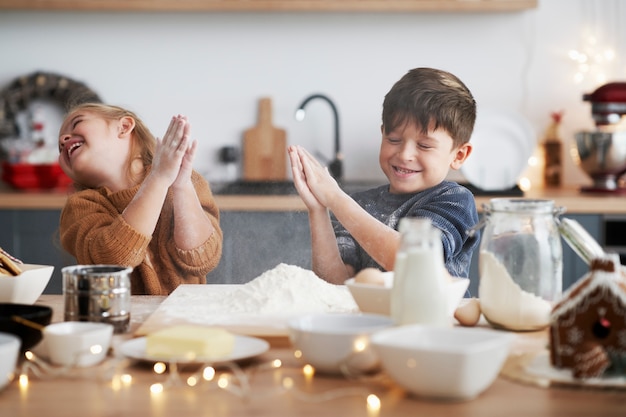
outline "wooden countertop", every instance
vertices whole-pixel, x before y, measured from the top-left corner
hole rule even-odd
[[[306,378],[302,371],[302,362],[295,358],[290,344],[273,344],[269,351],[254,359],[240,364],[241,373],[234,374],[227,368],[217,368],[214,380],[198,382],[195,386],[187,385],[188,377],[200,374],[201,368],[191,366],[180,368],[178,373],[156,374],[149,364],[128,362],[116,355],[115,347],[133,337],[129,334],[115,336],[113,342],[114,354],[102,365],[61,375],[45,372],[40,376],[27,371],[28,383],[11,382],[0,394],[0,416],[29,416],[44,415],[49,417],[98,416],[194,416],[207,415],[242,416],[342,416],[387,417],[416,415],[439,416],[565,416],[574,415],[602,417],[626,415],[626,404],[623,390],[606,390],[586,388],[550,387],[530,384],[501,376],[484,392],[475,399],[461,402],[432,401],[408,395],[383,373],[355,379],[317,374]],[[156,309],[165,297],[132,296],[131,332]],[[529,350],[545,344],[545,332],[517,333],[513,356],[523,349]],[[43,295],[37,303],[53,307],[53,321],[62,321],[62,295]],[[366,398],[374,393],[380,401],[380,410],[368,410]],[[218,378],[230,374],[229,384],[218,387]],[[154,392],[155,383],[162,383],[163,392]],[[278,368],[269,366],[277,359],[283,364]],[[284,389],[285,380],[292,381],[292,388]],[[249,384],[239,384],[237,377]]]
[[[537,189],[525,193],[524,198],[545,199],[554,200],[556,206],[565,207],[567,213],[588,214],[626,214],[626,195],[599,194],[581,193],[577,188],[559,188],[557,189]],[[302,211],[307,210],[298,195],[216,195],[215,200],[222,211]],[[4,185],[0,185],[0,209],[61,209],[65,203],[69,191],[62,190],[48,191],[32,191],[26,192],[13,190]],[[498,196],[480,196],[476,198],[476,203],[479,210],[493,198]]]

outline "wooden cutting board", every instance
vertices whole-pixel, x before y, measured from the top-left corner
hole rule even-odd
[[[270,98],[263,98],[259,100],[258,118],[257,125],[244,131],[243,144],[243,179],[249,181],[281,181],[286,180],[287,176],[286,133],[284,129],[277,128],[272,125],[272,104]]]

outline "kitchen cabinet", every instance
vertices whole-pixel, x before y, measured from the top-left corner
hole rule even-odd
[[[0,0],[0,9],[31,10],[84,10],[101,11],[105,10],[126,11],[211,11],[215,12],[234,11],[279,11],[302,12],[460,12],[496,12],[519,11],[537,7],[537,0],[162,0],[158,1],[148,0]]]
[[[311,269],[310,233],[307,213],[303,211],[269,211],[227,210],[221,212],[221,225],[224,235],[222,258],[217,268],[207,275],[207,282],[215,284],[243,284],[282,263],[296,265],[306,269]],[[61,248],[58,238],[58,222],[61,209],[0,209],[0,246],[17,257],[29,263],[43,264],[56,266],[53,275],[44,293],[51,294],[60,294],[62,290],[61,270],[64,266],[76,264],[75,259]],[[563,290],[567,288],[588,271],[588,267],[572,249],[562,239],[563,253]],[[596,240],[601,241],[602,216],[598,214],[586,214],[566,213],[565,216],[577,220]],[[470,273],[471,282],[469,289],[472,296],[478,296],[479,275],[478,270],[478,249],[473,257]]]
[[[232,284],[243,284],[282,263],[299,266],[306,269],[311,269],[311,251],[308,213],[300,211],[269,212],[253,211],[221,211],[220,223],[223,233],[223,254],[218,267],[207,275],[207,283]]]
[[[62,294],[62,280],[61,269],[65,266],[75,264],[75,259],[61,248],[58,236],[58,228],[60,213],[60,209],[25,210],[9,209],[2,209],[0,213],[0,246],[16,257],[27,263],[49,265],[54,266],[53,274],[44,292],[48,294]]]

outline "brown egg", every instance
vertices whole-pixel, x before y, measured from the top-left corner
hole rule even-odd
[[[477,298],[469,298],[471,299],[464,300],[455,311],[454,316],[462,326],[466,326],[469,327],[474,326],[478,323],[481,314],[480,303]]]
[[[358,272],[355,277],[355,283],[370,284],[385,286],[385,282],[383,276],[383,272],[375,268],[365,268]]]

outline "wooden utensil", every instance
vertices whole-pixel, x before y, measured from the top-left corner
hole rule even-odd
[[[257,125],[244,131],[243,146],[243,179],[249,181],[272,181],[285,180],[287,176],[286,157],[286,133],[284,129],[277,128],[272,125],[272,106],[270,98],[261,98],[259,101],[259,109]]]

